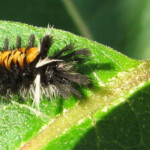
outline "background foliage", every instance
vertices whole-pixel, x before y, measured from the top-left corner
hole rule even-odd
[[[16,21],[25,23],[37,26],[46,27],[48,23],[58,29],[62,29],[80,35],[84,36],[97,41],[101,43],[109,46],[122,52],[130,57],[140,59],[145,59],[150,57],[150,41],[149,43],[150,35],[150,0],[112,0],[91,0],[93,1],[85,0],[58,0],[60,1],[52,0],[43,0],[45,1],[37,0],[25,0],[14,0],[12,1],[6,0],[1,2],[0,9],[0,19],[3,20]]]

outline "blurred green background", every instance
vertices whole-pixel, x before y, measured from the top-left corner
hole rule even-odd
[[[37,26],[45,27],[49,24],[55,28],[64,30],[69,31],[78,35],[84,36],[90,39],[109,46],[123,53],[132,58],[139,59],[146,59],[150,58],[150,0],[42,0],[6,0],[0,2],[0,19],[2,20],[15,21],[29,24]]]

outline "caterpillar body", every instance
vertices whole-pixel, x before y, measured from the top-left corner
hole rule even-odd
[[[16,48],[12,50],[9,50],[9,41],[7,38],[5,39],[3,51],[0,51],[0,95],[9,96],[14,93],[18,93],[21,97],[26,98],[26,95],[30,95],[31,98],[33,98],[33,104],[39,109],[40,100],[44,94],[47,98],[51,98],[57,94],[67,99],[71,93],[78,97],[81,97],[81,95],[77,89],[75,88],[74,84],[88,85],[90,83],[89,78],[84,75],[82,75],[76,71],[76,64],[82,60],[86,60],[90,54],[89,50],[85,48],[76,50],[73,44],[66,45],[64,48],[56,52],[51,56],[48,55],[48,51],[53,43],[53,37],[49,35],[46,35],[42,38],[38,47],[34,46],[35,40],[35,36],[33,33],[29,38],[29,43],[27,47],[21,47],[21,37],[19,36],[17,37]]]

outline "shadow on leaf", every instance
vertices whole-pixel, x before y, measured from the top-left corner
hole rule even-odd
[[[107,149],[116,150],[124,149],[133,150],[133,149],[142,150],[147,149],[150,145],[149,139],[150,135],[150,123],[150,93],[150,85],[149,85],[134,93],[134,95],[130,97],[123,103],[118,106],[114,109],[109,112],[106,116],[97,122],[95,126],[88,131],[80,141],[74,148],[76,150],[92,150],[90,149],[101,150]]]

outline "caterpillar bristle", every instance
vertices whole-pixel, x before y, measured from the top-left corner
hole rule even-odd
[[[74,43],[69,44],[60,50],[57,50],[53,55],[49,56],[48,53],[53,43],[53,37],[47,34],[41,39],[39,47],[35,47],[35,35],[31,34],[29,37],[29,42],[27,47],[21,47],[21,37],[17,36],[16,46],[13,50],[9,50],[9,42],[8,38],[5,38],[4,45],[4,51],[0,51],[0,94],[6,96],[15,93],[19,93],[21,97],[25,98],[27,94],[31,97],[35,97],[33,99],[33,103],[38,109],[40,104],[40,98],[41,100],[44,93],[48,99],[58,94],[66,99],[72,94],[80,98],[81,98],[81,95],[74,85],[78,84],[87,86],[90,82],[88,77],[77,72],[77,66],[78,60],[82,59],[86,60],[90,54],[89,50],[85,48],[81,49],[75,49]]]
[[[17,37],[16,48],[19,49],[21,48],[21,37],[18,35]]]
[[[9,44],[8,38],[5,38],[4,44],[3,51],[6,50],[8,50]]]

